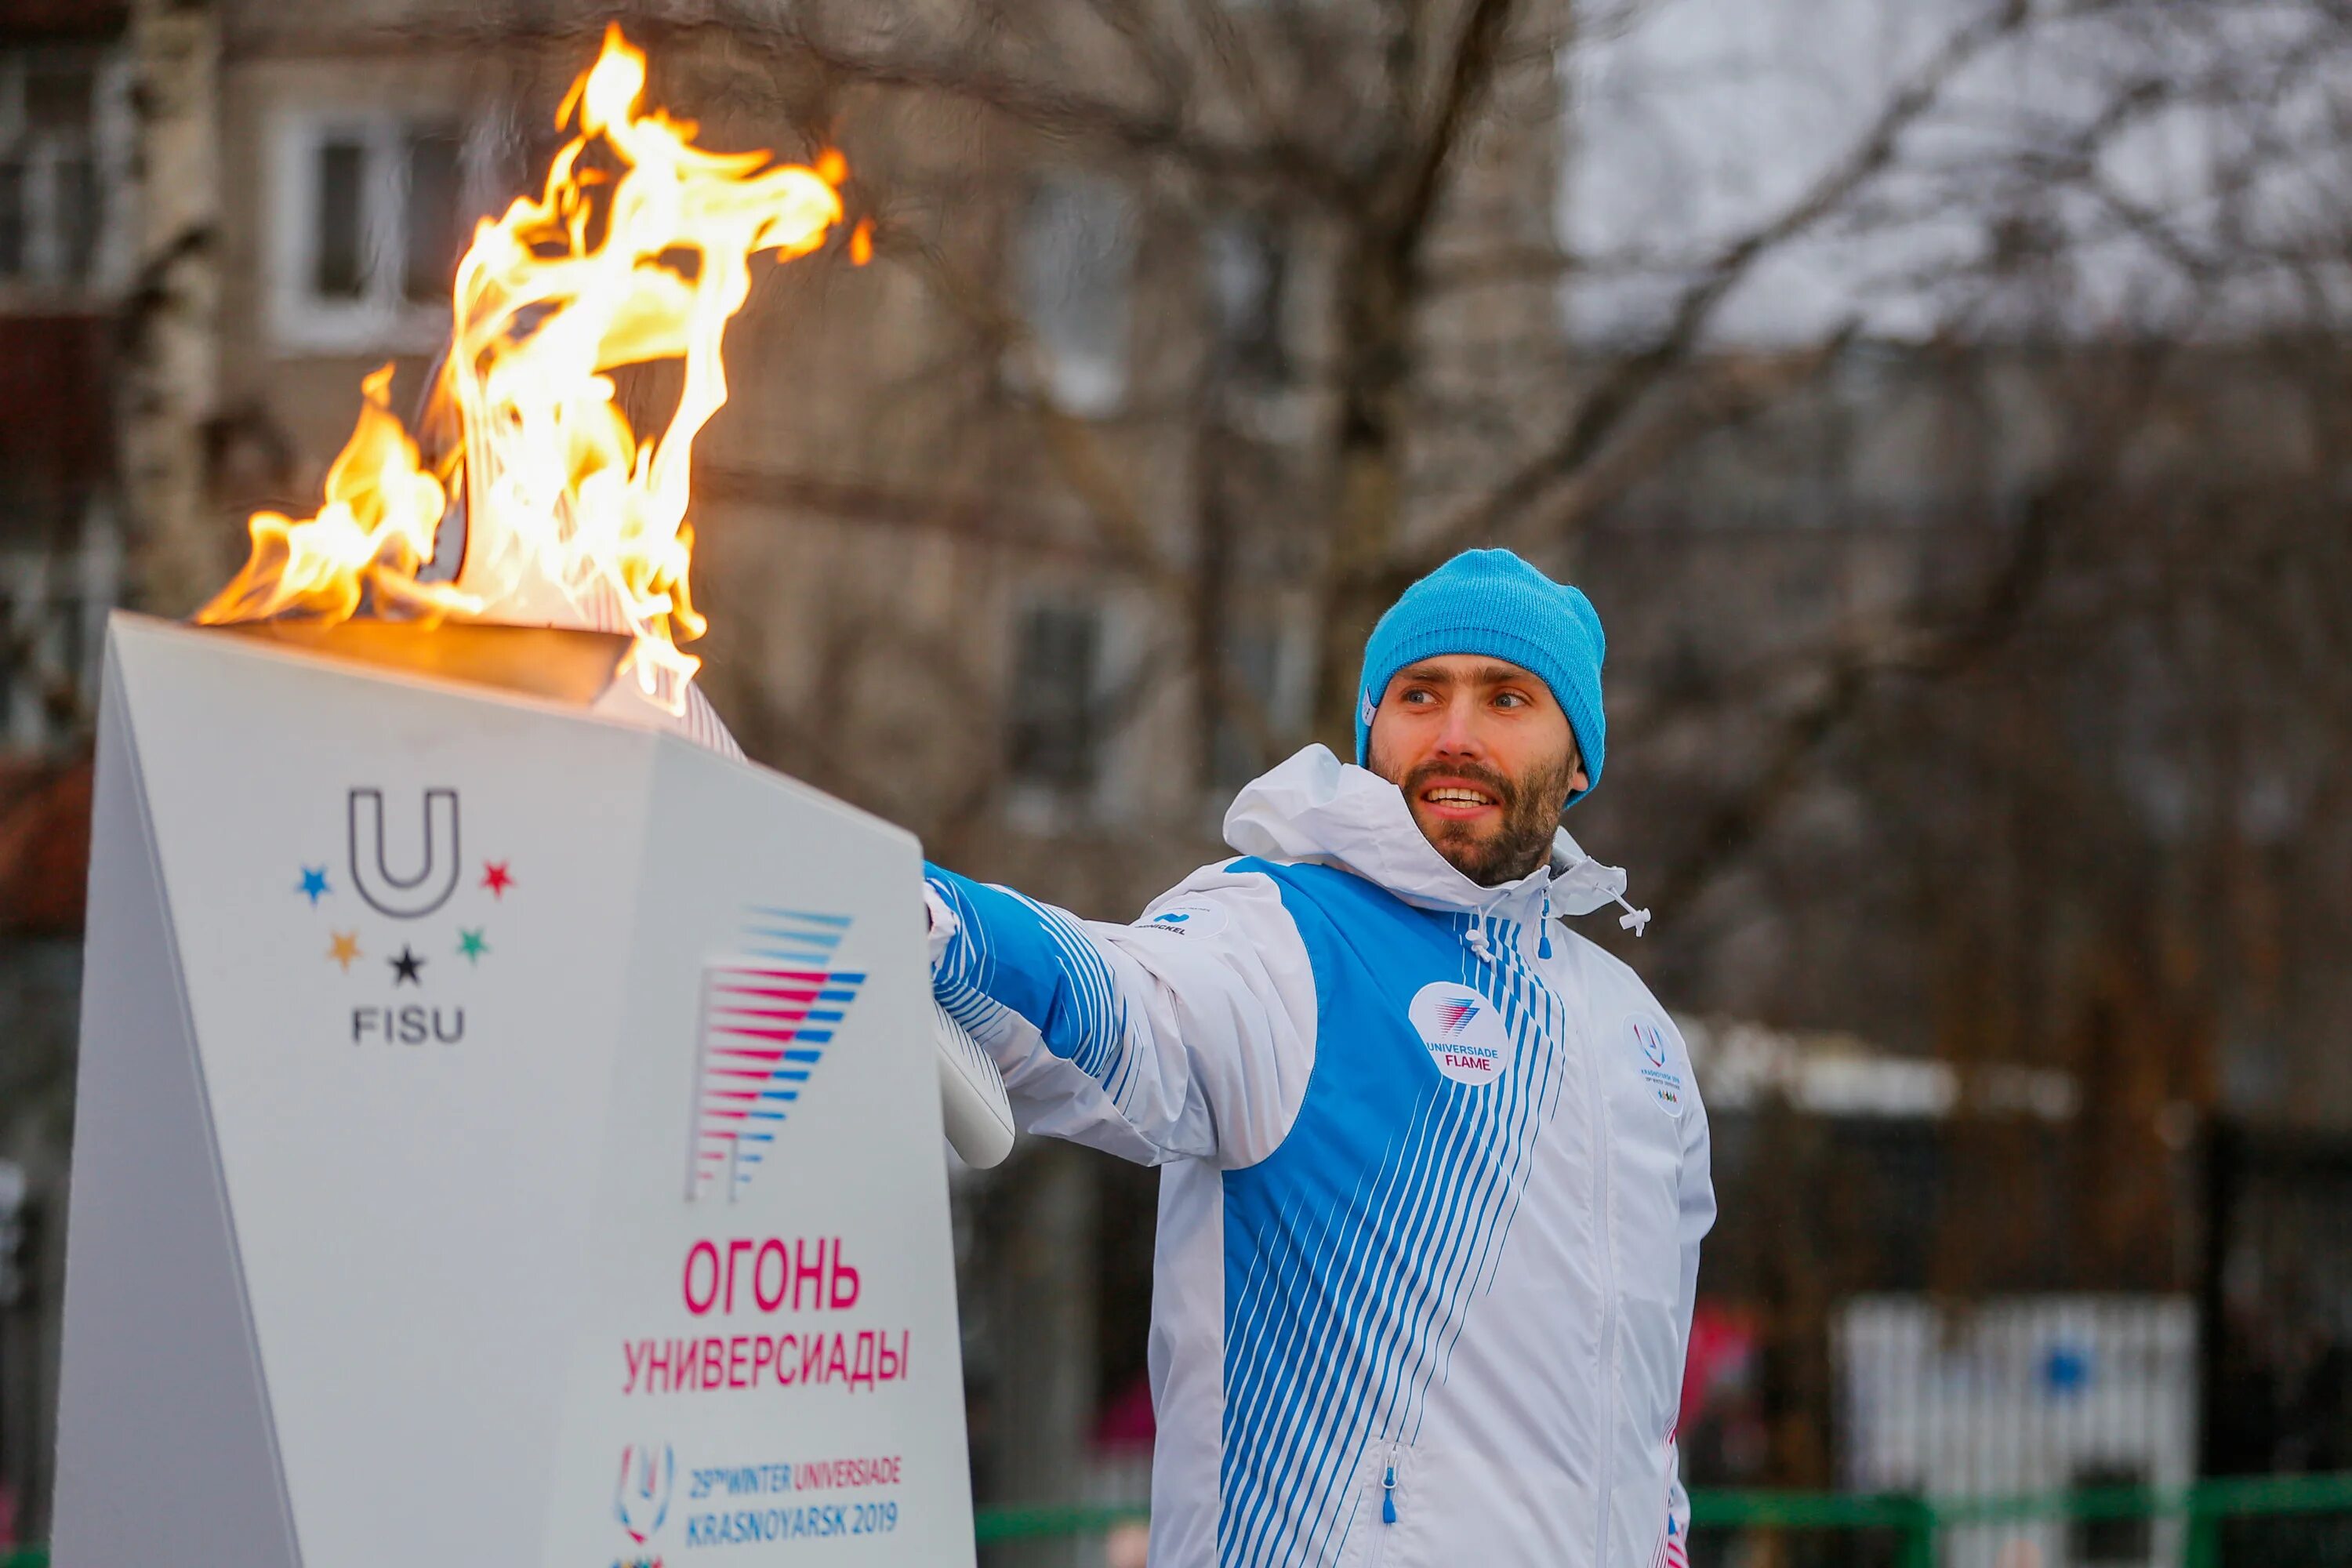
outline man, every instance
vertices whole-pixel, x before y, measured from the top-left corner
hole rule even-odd
[[[929,868],[935,994],[996,1058],[1024,1126],[1163,1167],[1150,1351],[1157,1423],[1150,1554],[1153,1568],[1328,1564],[1384,1568],[1648,1568],[1682,1561],[1687,1519],[1673,1441],[1700,1242],[1714,1217],[1706,1118],[1677,1031],[1633,972],[1558,921],[1622,900],[1624,876],[1585,857],[1558,822],[1603,772],[1602,628],[1588,600],[1502,550],[1464,553],[1410,588],[1380,622],[1365,651],[1354,767],[1311,745],[1242,791],[1224,820],[1234,858],[1196,871],[1128,927],[1094,922]]]

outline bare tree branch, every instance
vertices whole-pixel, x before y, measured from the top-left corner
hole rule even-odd
[[[1650,345],[1618,361],[1600,385],[1580,401],[1576,414],[1556,440],[1486,494],[1459,509],[1434,530],[1429,545],[1400,570],[1413,576],[1462,548],[1498,532],[1591,459],[1671,372],[1694,353],[1723,300],[1768,254],[1816,226],[1895,161],[1904,133],[1934,108],[1947,86],[1964,68],[2023,26],[2030,7],[2013,2],[1955,33],[1910,82],[1894,95],[1849,153],[1790,206],[1723,247],[1678,300],[1665,330]]]
[[[2033,492],[2011,532],[2002,560],[1979,583],[1942,603],[1921,605],[1895,625],[1868,626],[1831,650],[1821,662],[1818,691],[1776,722],[1762,761],[1742,786],[1719,802],[1682,841],[1687,846],[1655,884],[1660,905],[1686,908],[1760,836],[1797,787],[1813,756],[1878,693],[1882,678],[1899,674],[1930,683],[1965,670],[2015,634],[2037,602],[2059,561],[2065,532],[2077,529],[2115,481],[2116,470],[2156,397],[2166,345],[2145,345],[2132,356],[2115,405],[2102,411],[2069,468]]]
[[[774,46],[802,52],[824,68],[871,85],[899,88],[972,102],[1000,112],[1012,121],[1056,136],[1090,138],[1135,156],[1168,159],[1210,179],[1234,185],[1280,184],[1298,196],[1328,205],[1343,199],[1345,185],[1334,168],[1312,147],[1282,135],[1265,141],[1234,141],[1204,132],[1181,101],[1147,108],[1031,79],[961,51],[940,48],[884,51],[861,49],[830,37],[812,9],[795,12],[773,27]]]
[[[1444,186],[1444,177],[1472,114],[1491,90],[1496,52],[1515,13],[1515,0],[1473,0],[1444,69],[1436,105],[1427,128],[1413,138],[1412,158],[1397,185],[1395,211],[1382,215],[1402,261],[1409,265],[1425,247],[1432,215]]]

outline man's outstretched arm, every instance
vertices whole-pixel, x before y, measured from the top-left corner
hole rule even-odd
[[[1236,1167],[1272,1153],[1297,1113],[1313,1062],[1317,1000],[1305,947],[1270,878],[1208,868],[1164,897],[1153,909],[1180,918],[1123,926],[1087,921],[1011,891],[926,865],[934,991],[943,1007],[987,1049],[1000,1069],[1024,1130],[1071,1139],[1146,1164],[1189,1155]]]

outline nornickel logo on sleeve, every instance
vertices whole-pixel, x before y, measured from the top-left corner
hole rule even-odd
[[[1626,1020],[1633,1044],[1639,1055],[1638,1064],[1642,1078],[1661,1108],[1675,1118],[1682,1116],[1687,1089],[1677,1056],[1664,1026],[1647,1015],[1634,1014]]]
[[[1206,900],[1186,899],[1163,907],[1140,924],[1145,928],[1182,935],[1203,936],[1213,934],[1223,930],[1226,923],[1226,914],[1222,908]]]
[[[1492,1084],[1506,1076],[1511,1068],[1515,1044],[1492,1000],[1472,988],[1456,983],[1436,982],[1422,987],[1409,1005],[1409,1018],[1443,1077],[1465,1084]]]

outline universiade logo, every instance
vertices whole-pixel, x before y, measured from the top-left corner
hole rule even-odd
[[[624,1448],[615,1489],[614,1515],[634,1543],[644,1545],[655,1536],[667,1519],[676,1477],[675,1454],[670,1445],[631,1445]]]
[[[1671,1053],[1664,1026],[1654,1019],[1636,1013],[1627,1020],[1633,1040],[1641,1054],[1640,1075],[1660,1108],[1672,1117],[1679,1118],[1683,1112],[1685,1087],[1682,1075],[1670,1065]]]
[[[866,979],[866,973],[835,967],[835,955],[854,922],[845,915],[759,906],[742,929],[743,950],[705,966],[698,1045],[697,1092],[688,1188],[688,1200],[702,1198],[715,1183],[723,1183],[730,1202],[739,1198],[765,1161]]]

